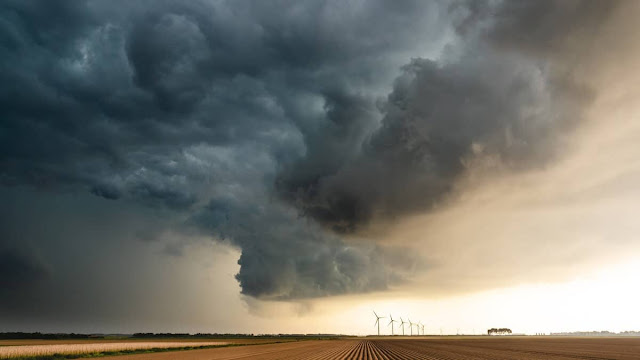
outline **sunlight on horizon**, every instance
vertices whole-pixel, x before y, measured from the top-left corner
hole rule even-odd
[[[579,277],[567,282],[530,284],[481,292],[475,294],[443,298],[436,300],[408,300],[402,299],[377,301],[364,303],[349,311],[354,320],[363,323],[358,328],[357,334],[374,334],[376,329],[368,325],[376,319],[370,314],[373,309],[387,319],[383,328],[385,334],[390,333],[390,329],[387,325],[389,313],[398,318],[426,323],[425,333],[434,335],[445,334],[484,334],[489,327],[509,327],[516,333],[534,334],[539,333],[582,331],[610,331],[617,332],[635,329],[640,321],[640,315],[637,311],[637,305],[640,301],[640,288],[632,286],[640,276],[640,258],[633,261],[602,268],[588,275]]]

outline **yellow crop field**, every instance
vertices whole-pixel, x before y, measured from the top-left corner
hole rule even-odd
[[[0,346],[0,359],[4,359],[16,357],[49,355],[58,354],[75,354],[73,355],[132,350],[142,350],[158,348],[162,349],[190,347],[219,346],[229,344],[226,342],[177,342],[155,341],[153,342],[118,342],[84,343],[53,344],[33,345],[24,345]]]

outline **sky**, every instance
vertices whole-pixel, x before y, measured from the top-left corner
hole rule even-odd
[[[428,334],[483,333],[490,327],[508,327],[519,333],[589,330],[640,330],[638,279],[640,275],[640,144],[638,61],[640,50],[634,38],[640,6],[636,1],[567,0],[563,1],[183,1],[9,0],[0,2],[0,224],[0,331],[115,333],[150,332],[339,333],[364,335],[375,333],[373,312],[424,323]]]

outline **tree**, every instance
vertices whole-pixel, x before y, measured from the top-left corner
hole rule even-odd
[[[512,330],[508,328],[492,328],[488,330],[488,335],[507,335],[512,334]]]

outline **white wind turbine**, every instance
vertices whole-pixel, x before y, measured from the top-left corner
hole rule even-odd
[[[394,334],[394,327],[393,323],[397,322],[397,320],[394,320],[391,315],[390,313],[390,321],[388,325],[391,325],[392,329],[392,337]]]
[[[420,335],[421,329],[422,327],[423,329],[423,326],[420,320],[417,325],[418,331],[418,335]],[[424,336],[424,333],[423,334]]]
[[[414,322],[413,324],[409,318],[408,321],[410,325],[410,333],[411,337],[413,335],[412,330],[413,330]]]
[[[376,314],[374,310],[373,312],[376,318],[376,322],[375,322],[374,326],[377,326],[378,332],[378,336],[380,336],[380,325],[379,320],[386,317],[381,317]]]
[[[405,320],[403,320],[400,316],[401,321],[402,333],[403,337],[405,335],[405,331],[404,324],[408,323],[403,321]]]

